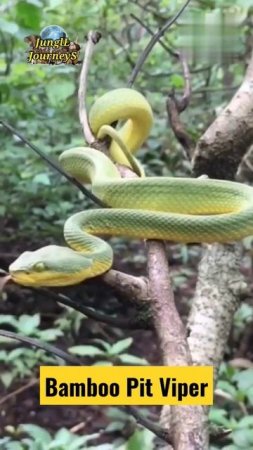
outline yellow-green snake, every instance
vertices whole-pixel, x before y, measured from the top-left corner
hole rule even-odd
[[[112,208],[104,209],[92,209],[76,213],[64,223],[64,236],[69,247],[50,245],[35,251],[24,253],[8,268],[12,279],[19,284],[30,286],[57,286],[72,285],[105,272],[110,269],[113,259],[113,251],[108,243],[94,235],[104,235],[123,236],[146,239],[159,239],[186,243],[213,242],[227,242],[240,239],[253,234],[253,188],[239,183],[219,180],[159,177],[122,179],[114,163],[100,151],[89,148],[80,147],[67,150],[60,156],[60,163],[66,171],[83,183],[90,183],[94,194]],[[148,102],[141,94],[134,90],[124,88],[111,91],[99,98],[91,108],[89,116],[90,125],[94,135],[100,138],[109,133],[113,138],[110,150],[112,160],[131,167],[134,163],[136,169],[143,176],[142,168],[134,157],[130,158],[128,154],[136,151],[147,138],[153,121],[152,111]],[[107,126],[122,119],[125,123],[117,133]],[[126,150],[126,156],[122,151],[123,146]]]

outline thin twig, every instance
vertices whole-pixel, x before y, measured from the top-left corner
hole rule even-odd
[[[80,75],[78,95],[79,109],[79,117],[80,123],[83,129],[84,136],[86,141],[90,145],[94,143],[95,139],[90,127],[85,103],[87,86],[88,71],[91,59],[95,46],[99,41],[101,37],[101,33],[94,31],[89,31],[87,38],[87,43],[85,49],[85,53],[82,66]]]
[[[88,420],[84,421],[83,421],[77,424],[72,427],[71,427],[69,431],[72,433],[76,433],[81,431],[87,424],[87,423],[91,421],[91,419]]]
[[[38,378],[30,380],[27,384],[26,384],[17,389],[10,393],[0,399],[0,405],[1,405],[12,398],[16,396],[29,389],[37,384],[38,384],[39,380]]]
[[[125,54],[126,56],[126,60],[129,64],[131,68],[133,68],[135,64],[130,55],[126,47],[114,34],[115,33],[110,32],[109,35],[112,39],[122,50]]]
[[[169,437],[167,430],[163,429],[159,424],[157,424],[143,416],[143,414],[139,412],[137,408],[133,406],[126,406],[122,408],[122,409],[133,416],[139,424],[148,429],[152,432],[158,437],[168,443],[171,443]]]
[[[126,319],[120,319],[116,317],[112,317],[103,313],[94,310],[87,306],[82,304],[80,301],[76,302],[69,297],[65,295],[60,293],[58,294],[53,291],[49,289],[43,288],[36,288],[35,290],[48,295],[53,299],[62,304],[68,306],[94,320],[108,324],[114,327],[122,328],[127,329],[133,329],[144,328],[140,326],[140,320],[138,320],[138,317]]]
[[[187,0],[186,2],[180,9],[173,18],[166,22],[164,26],[158,31],[153,35],[150,41],[138,59],[134,69],[133,70],[128,82],[128,86],[131,87],[133,84],[140,70],[148,56],[151,51],[155,45],[163,35],[177,20],[181,15],[190,2],[192,0]]]
[[[152,36],[156,35],[155,34],[143,21],[134,14],[130,14],[131,17],[137,22]],[[168,52],[171,56],[178,57],[178,53],[172,49],[160,39],[158,39],[158,43],[164,48],[164,50]]]
[[[1,295],[4,290],[7,283],[10,282],[11,278],[11,277],[8,273],[6,276],[2,277],[0,277],[0,298],[1,296]],[[0,270],[0,274],[4,273],[3,272],[1,268]]]
[[[167,18],[158,12],[157,8],[149,8],[147,5],[143,5],[141,4],[135,0],[130,0],[130,2],[137,6],[144,11],[149,13],[152,14],[155,19],[160,21],[164,20],[165,21],[166,19]]]
[[[187,107],[188,107],[191,95],[191,80],[189,68],[186,57],[180,53],[179,53],[178,57],[182,65],[184,81],[185,83],[183,96],[178,103],[179,103],[179,113],[183,112]]]
[[[67,173],[60,167],[56,161],[55,161],[36,146],[30,142],[22,135],[12,126],[0,118],[0,124],[7,129],[13,134],[19,137],[19,139],[23,142],[29,147],[45,161],[49,166],[55,170],[64,177],[71,183],[75,186],[88,198],[98,205],[102,207],[107,207],[107,205],[103,202],[74,178]]]
[[[182,121],[179,115],[188,107],[191,95],[191,91],[190,74],[189,69],[186,58],[178,52],[178,57],[181,63],[183,71],[185,85],[184,90],[183,96],[178,100],[175,94],[175,91],[173,90],[168,94],[166,102],[167,111],[170,124],[175,136],[185,151],[186,156],[190,161],[192,156],[194,146],[192,140],[188,134]]]
[[[73,365],[81,365],[81,364],[80,360],[74,357],[62,350],[54,346],[41,341],[37,339],[28,337],[26,336],[22,336],[14,332],[4,330],[0,330],[0,336],[2,336],[19,341],[25,344],[27,344],[27,346],[33,346],[43,350],[46,352],[53,354],[58,357],[64,360],[70,364]]]

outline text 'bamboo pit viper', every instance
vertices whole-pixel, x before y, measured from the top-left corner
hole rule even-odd
[[[101,274],[110,269],[113,259],[113,252],[111,246],[96,235],[122,236],[145,239],[160,239],[185,243],[218,242],[223,243],[240,239],[253,234],[253,188],[239,183],[220,180],[160,177],[145,178],[143,169],[133,155],[148,137],[153,121],[152,109],[143,95],[132,89],[123,88],[111,91],[99,98],[92,107],[89,114],[90,126],[95,136],[100,139],[107,135],[111,136],[110,156],[113,161],[133,168],[141,177],[132,179],[122,179],[114,163],[100,151],[91,148],[81,147],[64,151],[60,157],[60,162],[64,170],[83,183],[90,183],[93,193],[111,208],[105,209],[93,209],[76,213],[66,220],[64,227],[64,237],[69,247],[50,245],[32,252],[25,252],[10,265],[9,270],[12,280],[24,286],[62,286],[76,284],[84,280]],[[124,121],[122,127],[117,131],[109,125],[117,121]]]

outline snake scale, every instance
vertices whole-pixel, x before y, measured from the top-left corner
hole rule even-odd
[[[152,110],[144,96],[135,90],[123,88],[111,91],[96,100],[89,113],[90,126],[95,136],[99,139],[108,133],[113,139],[110,148],[111,160],[104,154],[92,148],[82,147],[64,151],[60,157],[60,162],[64,170],[83,183],[91,183],[92,193],[112,208],[104,209],[92,209],[76,213],[66,220],[64,227],[64,237],[69,247],[50,245],[31,252],[25,252],[10,265],[9,270],[12,280],[25,286],[60,286],[71,285],[106,272],[112,266],[113,254],[111,246],[97,235],[108,235],[147,239],[160,239],[185,243],[218,242],[223,243],[241,239],[253,233],[253,188],[240,183],[219,180],[163,177],[144,177],[141,166],[132,154],[140,147],[147,138],[153,122]],[[142,177],[131,179],[122,179],[113,161],[136,169]],[[110,125],[116,121],[123,121],[121,128],[116,132]]]

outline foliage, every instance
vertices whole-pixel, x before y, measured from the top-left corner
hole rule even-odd
[[[36,367],[40,364],[46,364],[55,363],[55,358],[46,354],[43,350],[30,348],[21,348],[23,347],[10,350],[0,350],[0,364],[4,366],[0,374],[0,379],[5,387],[9,387],[16,378],[23,378],[31,375]],[[40,314],[30,315],[25,314],[18,317],[17,319],[14,315],[0,315],[0,326],[7,326],[11,328],[16,332],[31,337],[35,337],[48,342],[55,341],[58,337],[63,335],[63,332],[58,328],[53,328],[45,330],[41,330],[39,327],[40,323]],[[13,344],[13,340],[0,336],[0,344],[7,343]]]
[[[245,370],[239,371],[228,365],[223,364],[221,368],[221,374],[217,386],[217,392],[224,400],[223,408],[213,407],[210,413],[210,419],[214,424],[219,425],[231,431],[231,437],[233,441],[233,444],[221,448],[228,450],[250,449],[253,444],[253,414],[249,414],[253,411],[253,368]]]
[[[148,450],[154,450],[153,440],[154,438],[151,432],[140,429],[135,431],[127,442],[122,439],[117,439],[111,444],[103,444],[94,446],[92,443],[95,439],[100,437],[100,433],[95,433],[83,436],[79,436],[67,429],[63,428],[57,431],[53,436],[44,429],[36,425],[30,424],[22,424],[16,430],[8,426],[8,432],[11,436],[0,439],[0,447],[4,450],[66,450],[67,447],[70,450],[82,450],[86,449],[95,450],[139,450],[140,448],[144,448]],[[118,428],[111,426],[111,429],[107,428],[106,432],[109,433],[114,431]],[[22,437],[25,433],[28,437]]]
[[[86,436],[79,436],[64,428],[61,429],[53,436],[44,429],[36,425],[30,424],[20,425],[16,430],[9,429],[15,437],[15,440],[10,437],[0,439],[0,445],[7,450],[49,450],[53,449],[60,450],[64,450],[67,448],[70,450],[81,450],[87,448],[92,448],[92,446],[88,445],[89,441],[99,436],[99,434],[94,434]],[[29,437],[20,438],[18,437],[26,433]]]
[[[111,345],[107,342],[101,339],[94,339],[93,342],[97,344],[101,347],[89,345],[79,345],[68,348],[69,352],[75,355],[80,356],[86,356],[99,358],[98,364],[112,365],[114,364],[137,365],[144,365],[148,364],[146,360],[133,355],[126,353],[122,353],[129,348],[133,341],[133,338],[126,338],[115,343]]]

